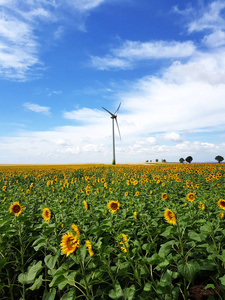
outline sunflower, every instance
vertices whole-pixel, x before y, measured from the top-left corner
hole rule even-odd
[[[77,226],[77,224],[76,226],[73,222],[72,227],[72,228],[75,232],[78,237],[80,236],[80,232]]]
[[[137,212],[135,210],[134,215],[135,220],[137,220]]]
[[[86,246],[88,249],[89,255],[92,256],[94,255],[94,253],[92,249],[92,246],[89,240],[86,241]]]
[[[202,210],[206,209],[205,208],[205,206],[200,200],[199,204],[199,208]]]
[[[122,240],[120,242],[121,248],[121,252],[122,250],[125,254],[127,251],[126,246],[125,246],[127,242],[127,236],[126,235],[122,233],[121,236],[122,234]]]
[[[51,218],[51,212],[48,208],[44,208],[43,211],[43,213],[42,214],[45,221],[49,221]]]
[[[217,202],[217,203],[220,208],[224,210],[225,210],[225,200],[221,199]]]
[[[136,191],[135,194],[135,196],[139,196],[139,191]]]
[[[62,236],[61,244],[60,244],[62,252],[67,256],[74,252],[76,249],[76,248],[80,247],[79,241],[76,235],[75,237],[71,232],[68,232]]]
[[[166,209],[164,212],[164,216],[166,220],[169,224],[175,225],[177,221],[175,214],[169,209]]]
[[[108,207],[111,213],[113,213],[120,208],[120,203],[118,201],[114,201],[112,200],[108,202]]]
[[[21,213],[23,208],[22,207],[19,203],[20,202],[14,202],[9,208],[10,213],[14,213],[14,216],[19,216]]]
[[[190,191],[187,195],[187,197],[188,201],[193,202],[195,199],[195,194],[191,192]]]
[[[224,213],[221,213],[217,216],[221,219],[225,218],[224,217]]]
[[[86,201],[84,199],[83,203],[86,211],[88,210],[88,205]]]
[[[167,193],[163,193],[161,196],[162,199],[165,200],[169,197],[168,196]]]

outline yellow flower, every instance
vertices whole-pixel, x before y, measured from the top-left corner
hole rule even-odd
[[[123,195],[128,196],[128,192],[124,192],[126,193]]]
[[[22,213],[22,209],[23,209],[21,205],[20,206],[19,202],[14,202],[9,208],[10,213],[12,213],[15,215],[13,216],[18,216]]]
[[[139,196],[139,191],[136,191],[135,196]]]
[[[205,205],[201,202],[199,202],[199,207],[202,211],[203,210],[205,209]]]
[[[225,210],[225,200],[221,199],[217,202],[217,203],[220,208],[224,210]]]
[[[7,187],[5,186],[3,186],[2,189],[2,191],[6,191]]]
[[[88,205],[86,201],[84,199],[83,203],[86,211],[88,210]]]
[[[169,209],[166,209],[164,212],[164,216],[166,220],[169,224],[175,225],[177,221],[175,214]]]
[[[67,234],[64,234],[62,237],[61,244],[60,244],[62,252],[67,256],[74,252],[76,249],[76,248],[80,247],[79,241],[76,235],[75,237],[71,232],[67,232]]]
[[[135,210],[134,215],[135,220],[137,220],[137,212]]]
[[[49,221],[51,218],[51,212],[48,208],[44,208],[43,211],[43,213],[42,214],[45,221]]]
[[[94,253],[92,249],[92,246],[89,240],[86,241],[86,246],[88,249],[89,255],[92,256],[94,255]]]
[[[75,231],[77,236],[79,237],[80,236],[80,232],[77,226],[77,224],[76,226],[73,222],[72,227],[72,229]]]
[[[120,207],[120,203],[118,201],[114,201],[112,200],[108,202],[108,207],[111,213],[113,213],[119,209]]]
[[[167,193],[163,193],[161,196],[163,200],[166,200],[168,197]]]
[[[195,199],[195,194],[191,192],[190,191],[187,195],[187,197],[188,201],[193,202]]]
[[[217,216],[221,219],[225,218],[224,217],[224,213],[221,213]]]
[[[120,244],[122,245],[121,248],[121,252],[122,250],[125,254],[127,251],[126,246],[125,246],[127,242],[127,236],[126,235],[122,233],[121,236],[122,234],[122,241],[120,241]]]

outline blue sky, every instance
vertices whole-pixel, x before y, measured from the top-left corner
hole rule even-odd
[[[103,110],[102,106],[114,112],[121,101],[118,119],[122,140],[116,135],[116,163],[144,162],[157,159],[178,162],[180,157],[193,156],[195,162],[214,161],[216,155],[225,155],[225,2],[205,0],[182,1],[173,0],[19,0],[0,0],[0,163],[48,164],[65,163],[112,163],[112,129],[110,116]]]

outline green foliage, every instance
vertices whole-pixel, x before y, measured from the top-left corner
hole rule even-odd
[[[160,299],[167,300],[190,299],[190,288],[199,283],[203,284],[206,290],[212,291],[214,299],[225,299],[225,226],[222,207],[217,204],[219,200],[225,199],[225,166],[216,164],[174,164],[158,164],[141,166],[112,166],[60,167],[3,170],[0,174],[0,197],[2,212],[0,216],[0,271],[0,299],[35,299],[36,296],[46,300],[91,299]],[[77,234],[72,227],[73,222],[80,230],[79,245],[74,252],[66,256],[61,250],[62,236],[69,232]],[[19,202],[23,209],[18,217],[8,211],[12,202]],[[169,208],[175,215],[177,220],[174,225],[169,224],[164,217],[164,211]],[[120,207],[112,213],[107,205],[110,200],[119,201]],[[43,208],[50,208],[51,216],[50,221],[43,221]],[[85,241],[89,242],[95,255],[91,256]],[[192,202],[188,200],[187,193],[193,193],[195,198]],[[87,202],[88,208],[86,211],[83,201]],[[168,196],[163,198],[162,194]]]

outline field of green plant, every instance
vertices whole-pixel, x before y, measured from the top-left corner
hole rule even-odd
[[[108,166],[104,165],[28,166],[0,167],[0,299],[33,299],[56,300],[93,299],[159,299],[171,300],[180,299],[225,299],[225,164],[157,164],[155,165],[124,165]]]

